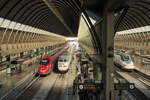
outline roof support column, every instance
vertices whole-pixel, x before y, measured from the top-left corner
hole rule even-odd
[[[102,32],[102,59],[103,66],[102,67],[103,72],[102,75],[102,80],[104,88],[104,100],[113,100],[113,75],[114,77],[113,68],[113,57],[114,41],[114,22],[113,24],[114,20],[114,13],[112,12],[108,12],[110,11],[105,10],[103,15],[103,19],[102,26],[103,27]]]

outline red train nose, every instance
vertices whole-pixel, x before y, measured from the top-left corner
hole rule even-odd
[[[40,71],[41,70],[43,71],[47,69],[47,66],[42,66],[44,67],[40,67]]]

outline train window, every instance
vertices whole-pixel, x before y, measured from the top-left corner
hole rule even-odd
[[[130,56],[128,55],[121,55],[121,59],[124,61],[129,61],[130,60]]]
[[[61,58],[60,57],[59,62],[67,62],[68,60],[68,58]]]
[[[63,59],[59,59],[59,62],[63,62]]]
[[[64,59],[64,62],[67,62],[68,60],[69,59]]]
[[[93,72],[92,68],[91,70],[90,68],[89,72]]]
[[[41,59],[40,61],[40,65],[45,66],[49,64],[49,59]]]

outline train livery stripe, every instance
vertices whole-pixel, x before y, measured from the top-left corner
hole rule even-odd
[[[68,48],[69,47],[66,47],[60,51],[50,58],[52,59],[56,58],[58,56],[62,53],[63,53],[64,50]]]

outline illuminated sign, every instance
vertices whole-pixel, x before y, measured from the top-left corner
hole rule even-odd
[[[79,84],[78,87],[80,90],[87,90],[100,89],[101,87],[100,88],[101,85],[100,84],[90,83],[85,83],[83,84]]]

